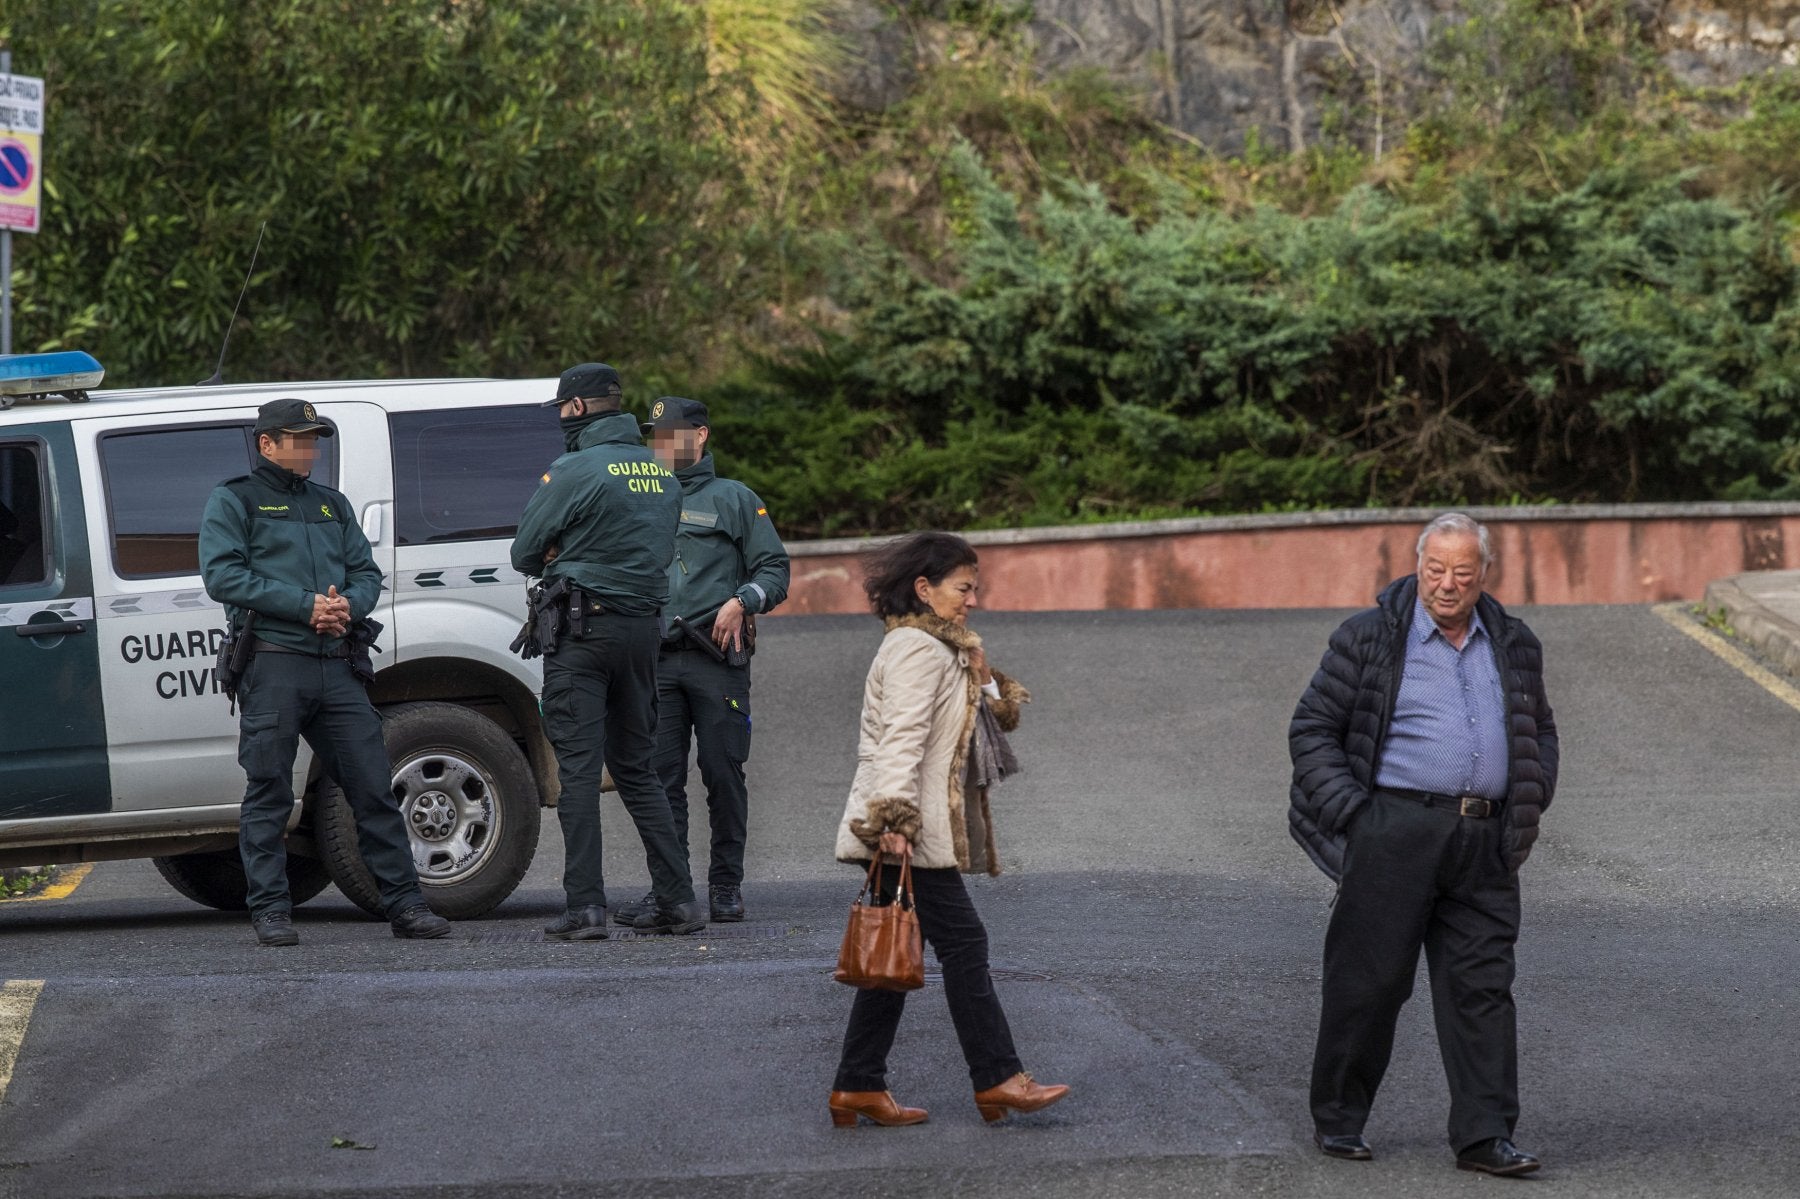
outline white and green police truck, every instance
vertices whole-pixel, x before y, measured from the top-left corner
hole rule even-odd
[[[554,802],[556,767],[540,727],[541,668],[507,652],[524,614],[522,579],[509,565],[509,542],[521,510],[562,445],[555,410],[540,407],[556,380],[436,380],[97,390],[103,371],[89,354],[70,352],[0,358],[0,866],[150,857],[175,890],[204,905],[242,910],[247,889],[235,842],[244,778],[237,762],[237,722],[211,673],[225,618],[203,588],[197,560],[198,522],[214,485],[252,470],[258,458],[251,430],[258,406],[278,396],[304,396],[338,435],[323,440],[315,478],[347,494],[388,583],[374,618],[383,623],[371,696],[382,716],[394,783],[427,899],[440,914],[463,919],[490,911],[517,887],[537,847],[541,804]],[[357,854],[353,820],[335,785],[302,742],[288,842],[290,883],[297,904],[334,884],[359,907],[379,915],[378,891]]]

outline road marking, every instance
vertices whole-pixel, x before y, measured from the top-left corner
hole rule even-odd
[[[44,985],[44,980],[18,980],[0,983],[0,1100],[3,1100],[8,1089],[31,1016]]]
[[[61,874],[59,881],[34,894],[0,902],[24,902],[63,899],[68,897],[86,880],[93,870],[93,863],[85,863]]]
[[[1748,655],[1725,639],[1706,630],[1691,618],[1685,605],[1678,602],[1654,606],[1652,610],[1670,625],[1698,642],[1707,649],[1796,711],[1800,711],[1800,689],[1756,662]]]
[[[39,900],[66,899],[86,880],[93,870],[93,863],[84,863],[62,874],[58,882],[46,888],[31,898]]]

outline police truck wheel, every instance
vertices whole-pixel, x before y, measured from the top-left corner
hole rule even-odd
[[[434,702],[399,705],[383,710],[384,740],[393,771],[393,788],[408,834],[424,897],[433,910],[449,919],[471,919],[488,913],[514,891],[531,863],[539,836],[539,799],[534,777],[522,751],[501,727],[467,707]],[[327,777],[318,790],[314,827],[319,850],[333,881],[347,897],[373,916],[383,916],[378,887],[359,853],[354,818],[339,786]]]
[[[234,849],[154,858],[153,864],[166,881],[182,895],[200,904],[224,911],[243,911],[247,909],[247,881],[239,851]],[[287,858],[289,890],[292,903],[298,905],[316,896],[333,882],[320,860],[291,854]]]

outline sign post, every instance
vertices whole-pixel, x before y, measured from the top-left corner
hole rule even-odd
[[[42,193],[42,142],[44,130],[44,89],[42,79],[11,74],[11,50],[0,48],[0,355],[12,353],[12,233],[35,233],[39,231]]]

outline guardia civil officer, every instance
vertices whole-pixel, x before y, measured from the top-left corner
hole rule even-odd
[[[751,742],[750,656],[756,614],[771,610],[786,598],[790,561],[761,500],[743,483],[718,477],[709,447],[709,417],[706,405],[688,398],[658,398],[644,427],[658,461],[675,472],[683,495],[675,561],[668,568],[670,632],[664,635],[658,666],[657,774],[668,797],[681,843],[688,846],[687,779],[691,729],[707,798],[710,820],[709,910],[714,922],[740,921],[745,916],[741,892],[749,802],[744,768]],[[652,895],[614,910],[615,923],[631,924],[654,906]]]
[[[449,933],[450,923],[432,912],[423,900],[403,820],[393,797],[391,771],[378,716],[351,667],[351,626],[374,610],[382,587],[382,573],[344,495],[309,480],[320,438],[335,435],[304,400],[290,397],[262,405],[254,429],[261,460],[253,473],[221,483],[210,495],[198,537],[201,570],[207,594],[224,605],[233,627],[251,638],[254,652],[237,688],[241,706],[239,760],[248,778],[240,822],[240,847],[248,885],[248,904],[256,937],[263,946],[296,945],[286,871],[285,830],[294,802],[291,780],[299,739],[303,736],[345,793],[356,821],[360,852],[375,879],[396,938],[436,938]]]
[[[557,755],[561,793],[557,809],[564,839],[566,912],[543,930],[552,939],[583,940],[607,937],[599,798],[603,763],[609,770],[644,845],[655,904],[637,926],[667,933],[691,933],[705,926],[705,909],[696,902],[684,852],[665,794],[651,765],[656,723],[656,668],[663,610],[681,505],[680,485],[643,445],[637,421],[622,410],[619,374],[606,364],[584,363],[563,372],[553,404],[559,408],[568,452],[553,463],[522,516],[510,554],[515,570],[544,580],[549,591],[567,588],[565,634],[545,650],[542,701],[545,731]]]

